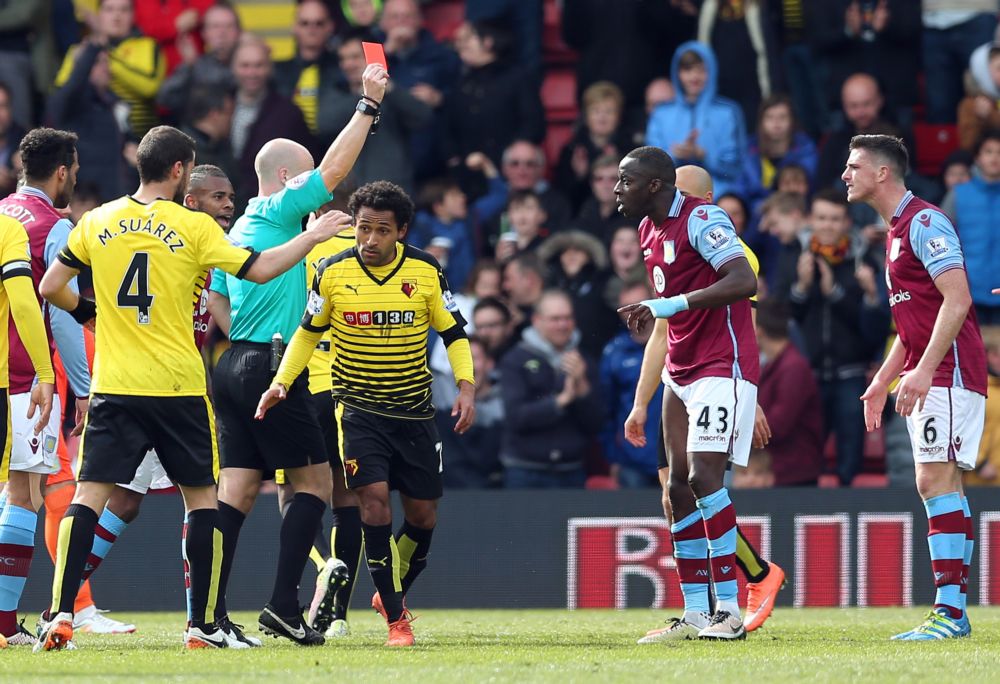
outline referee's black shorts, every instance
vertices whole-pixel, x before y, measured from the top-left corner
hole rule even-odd
[[[170,479],[179,485],[193,487],[213,485],[216,481],[219,465],[213,410],[206,396],[149,396],[105,394],[95,393],[91,397],[81,442],[81,460],[77,480],[110,483],[128,484],[134,479],[136,471],[149,449],[155,449],[162,465]]]
[[[270,369],[270,344],[236,341],[220,358],[213,375],[213,388],[218,426],[222,468],[244,468],[264,471],[269,479],[274,470],[300,467],[329,461],[328,452],[308,388],[308,371],[300,375],[288,390],[287,398],[270,409],[262,421],[255,420],[254,416],[260,397],[270,386],[274,374]]]

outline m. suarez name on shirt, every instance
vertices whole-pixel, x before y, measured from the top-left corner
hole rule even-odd
[[[118,223],[118,232],[111,232],[111,228],[105,228],[98,238],[103,246],[116,237],[130,233],[146,232],[162,240],[172,252],[184,248],[185,244],[175,231],[163,223],[155,223],[155,213],[146,218],[121,219]]]

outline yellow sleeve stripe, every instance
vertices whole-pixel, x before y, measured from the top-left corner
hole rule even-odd
[[[23,260],[17,260],[6,263],[0,269],[0,279],[6,280],[6,279],[17,276],[26,276],[31,277],[32,273],[29,261]]]

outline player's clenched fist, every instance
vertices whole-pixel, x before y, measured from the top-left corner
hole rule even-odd
[[[380,103],[384,96],[388,81],[388,74],[382,66],[377,64],[369,64],[366,67],[362,77],[363,89],[363,95]]]

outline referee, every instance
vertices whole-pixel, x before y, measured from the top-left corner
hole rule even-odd
[[[254,502],[263,478],[271,478],[275,470],[282,469],[294,493],[281,527],[277,571],[272,596],[259,615],[259,627],[266,633],[287,638],[301,645],[320,645],[326,640],[303,620],[298,602],[298,585],[333,487],[324,437],[310,399],[307,375],[289,388],[289,400],[262,421],[253,420],[258,397],[269,387],[275,370],[272,337],[290,341],[306,303],[304,261],[265,285],[248,285],[217,270],[211,279],[209,309],[216,319],[229,314],[231,347],[222,355],[212,378],[217,413],[222,467],[219,486],[220,527],[223,533],[223,554],[216,619],[226,619],[225,592],[241,527]],[[307,149],[287,139],[273,139],[262,148],[254,161],[260,190],[229,234],[237,243],[259,250],[287,242],[301,231],[301,219],[330,200],[332,191],[351,170],[376,119],[388,78],[382,66],[368,65],[363,76],[363,94],[355,114],[325,154],[317,169]],[[344,229],[352,220],[342,212],[330,212],[317,220]]]

